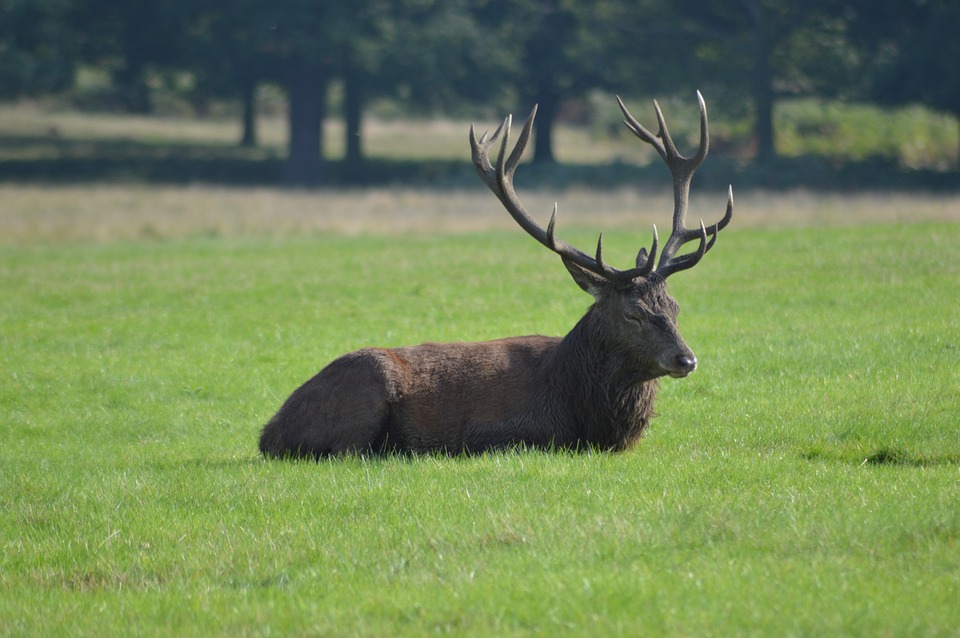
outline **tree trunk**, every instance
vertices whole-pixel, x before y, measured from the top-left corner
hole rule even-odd
[[[544,90],[537,96],[538,102],[537,116],[534,125],[535,141],[533,164],[552,164],[556,161],[554,153],[553,133],[561,102],[559,94],[550,90]]]
[[[241,83],[242,119],[242,137],[240,143],[241,147],[254,147],[257,143],[256,116],[256,96],[257,82],[251,78],[244,78]]]
[[[955,121],[957,125],[958,141],[957,154],[955,160],[954,166],[960,171],[960,112],[954,113]]]
[[[756,144],[756,160],[761,161],[770,160],[776,158],[776,152],[774,136],[773,115],[775,100],[773,85],[773,71],[771,65],[772,45],[765,34],[758,31],[755,35],[756,40],[754,50],[753,79],[753,97],[755,112],[754,137]]]
[[[349,174],[353,174],[360,170],[363,162],[362,141],[362,110],[364,97],[362,73],[348,62],[345,66],[344,89],[345,150],[345,164]]]
[[[140,114],[144,115],[152,113],[153,109],[152,95],[144,77],[143,67],[135,63],[129,62],[116,72],[113,79],[119,89],[119,93],[123,108],[127,113]]]
[[[320,64],[298,61],[292,65],[288,85],[289,113],[289,153],[286,171],[287,181],[295,184],[308,185],[319,183],[323,172],[323,123],[325,118],[328,76]]]

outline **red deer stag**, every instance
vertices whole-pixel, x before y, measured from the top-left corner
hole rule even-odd
[[[259,444],[263,454],[276,457],[320,457],[349,453],[416,452],[471,453],[512,446],[619,451],[632,446],[650,421],[659,376],[684,377],[694,371],[698,361],[677,330],[678,305],[666,292],[665,278],[696,265],[732,218],[733,200],[730,188],[725,215],[717,224],[689,229],[685,224],[691,178],[707,154],[709,142],[706,107],[698,91],[700,114],[700,144],[694,157],[681,157],[669,134],[661,110],[654,102],[660,131],[655,136],[635,120],[618,97],[628,128],[640,139],[653,146],[672,172],[675,203],[672,232],[654,269],[658,242],[655,225],[651,250],[640,249],[634,269],[617,270],[602,260],[602,234],[593,257],[554,237],[556,206],[546,230],[535,222],[518,199],[512,178],[531,134],[536,108],[530,115],[512,152],[507,154],[511,120],[509,116],[493,135],[477,139],[471,126],[470,139],[475,169],[514,219],[532,237],[558,255],[577,284],[596,301],[566,337],[524,336],[479,343],[426,344],[399,348],[367,348],[341,356],[296,390],[263,429]],[[495,167],[487,153],[502,133]],[[680,247],[698,239],[696,250],[677,256]]]

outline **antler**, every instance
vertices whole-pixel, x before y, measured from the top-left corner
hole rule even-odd
[[[649,275],[653,268],[657,250],[658,239],[655,225],[653,242],[649,255],[643,247],[637,256],[635,268],[623,271],[618,270],[604,263],[602,259],[602,232],[598,240],[595,256],[592,257],[554,236],[557,211],[556,203],[546,230],[541,227],[528,213],[518,198],[513,185],[513,177],[531,133],[537,109],[536,105],[531,112],[509,157],[506,152],[513,117],[509,115],[489,138],[486,132],[477,140],[473,125],[470,130],[470,140],[473,162],[478,174],[515,220],[525,231],[543,245],[559,255],[564,259],[607,279],[619,283],[625,283],[639,277]],[[490,163],[489,150],[502,133],[503,137],[500,145],[496,168]]]
[[[726,211],[722,220],[706,228],[701,218],[699,228],[691,229],[686,228],[686,215],[688,206],[690,184],[694,173],[706,157],[709,149],[709,138],[706,107],[702,95],[697,91],[700,114],[700,142],[698,150],[694,156],[687,158],[680,155],[669,133],[659,105],[654,101],[660,131],[654,136],[630,115],[621,98],[616,98],[625,117],[625,124],[637,137],[653,146],[672,172],[674,190],[674,207],[672,232],[666,243],[655,271],[664,278],[673,273],[693,267],[714,244],[718,233],[730,222],[733,212],[732,185],[728,190],[728,197]],[[696,251],[677,257],[676,253],[685,243],[699,238],[700,242]]]

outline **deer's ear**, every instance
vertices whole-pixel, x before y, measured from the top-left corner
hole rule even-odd
[[[593,273],[562,257],[562,261],[574,280],[581,288],[592,296],[598,301],[608,283],[607,280]]]

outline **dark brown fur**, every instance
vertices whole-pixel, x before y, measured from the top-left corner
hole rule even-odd
[[[695,367],[695,359],[676,330],[676,304],[666,293],[665,284],[655,273],[626,287],[615,285],[573,265],[566,264],[579,284],[596,297],[596,302],[566,337],[526,336],[479,343],[428,344],[393,349],[367,348],[338,358],[294,392],[263,429],[259,448],[267,456],[314,456],[392,451],[470,453],[519,445],[547,448],[622,450],[633,445],[649,423],[660,375],[683,376]]]

